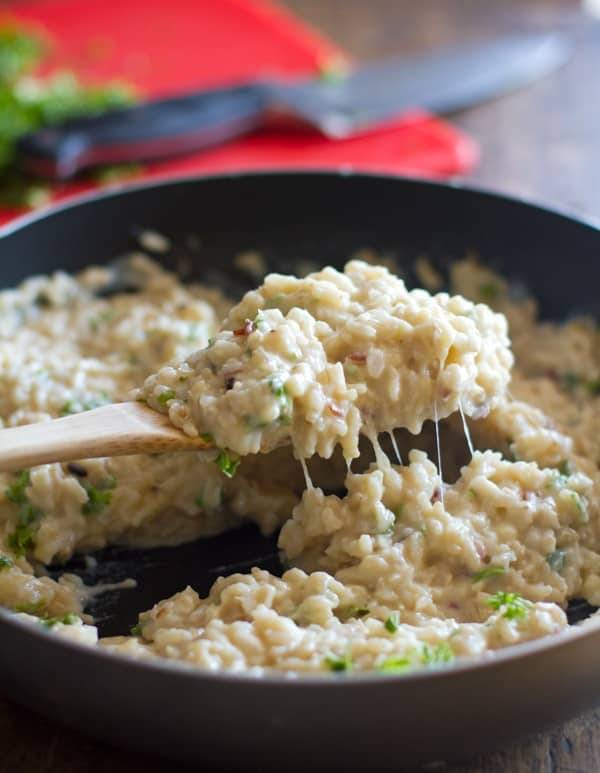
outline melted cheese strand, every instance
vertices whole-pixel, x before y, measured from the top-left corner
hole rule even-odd
[[[312,480],[309,473],[305,459],[301,457],[299,460],[302,468],[303,473],[305,480],[306,488],[310,490],[314,488]]]
[[[458,404],[460,415],[462,420],[463,428],[467,442],[471,458],[473,458],[474,450],[469,428],[466,419],[460,400],[459,400]]]
[[[391,442],[396,458],[398,464],[401,465],[403,464],[401,455],[393,431],[391,431],[387,434],[389,434]]]
[[[440,498],[444,508],[444,488],[442,464],[441,448],[438,416],[437,399],[434,403],[434,417],[436,441],[436,445],[438,468],[440,483]]]

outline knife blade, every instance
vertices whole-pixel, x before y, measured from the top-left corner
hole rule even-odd
[[[47,127],[21,138],[18,144],[19,161],[26,171],[50,178],[67,179],[87,168],[107,164],[155,160],[196,151],[229,141],[259,128],[275,115],[291,117],[314,127],[335,141],[373,129],[412,108],[424,108],[439,113],[452,112],[500,95],[548,74],[567,60],[571,47],[563,36],[539,34],[511,36],[458,47],[419,57],[399,57],[364,65],[333,79],[315,79],[286,82],[274,78],[146,102],[93,117],[73,119],[59,125]]]

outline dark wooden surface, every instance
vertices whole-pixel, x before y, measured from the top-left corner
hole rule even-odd
[[[558,73],[518,93],[453,116],[453,121],[473,134],[482,145],[482,163],[469,178],[479,185],[531,198],[595,217],[600,217],[600,23],[582,15],[575,0],[513,0],[284,0],[285,4],[319,28],[358,58],[372,58],[400,52],[426,51],[444,43],[478,38],[501,31],[563,29],[571,35],[577,46],[573,60]],[[181,772],[191,770],[213,773],[202,766],[191,768],[150,760],[96,743],[0,699],[0,773],[128,773],[143,769],[146,773]],[[600,770],[600,710],[497,753],[440,769],[454,773],[594,773]],[[389,771],[400,769],[401,759]]]

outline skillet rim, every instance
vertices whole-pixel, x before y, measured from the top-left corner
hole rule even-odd
[[[100,189],[75,195],[64,200],[49,204],[31,212],[27,212],[0,226],[0,240],[54,215],[85,205],[111,198],[126,196],[151,189],[175,187],[182,184],[255,178],[310,177],[321,177],[338,179],[398,181],[417,187],[441,190],[453,190],[477,195],[491,201],[498,201],[508,204],[517,204],[544,214],[550,214],[600,233],[600,216],[578,215],[564,207],[547,204],[532,197],[508,194],[483,186],[465,184],[461,178],[444,181],[400,174],[359,171],[348,165],[336,169],[308,168],[300,170],[292,168],[240,171],[206,174],[190,174],[152,178],[137,182],[112,184]]]
[[[91,658],[115,660],[136,670],[160,673],[168,677],[259,685],[263,684],[276,687],[293,686],[309,688],[342,683],[346,688],[393,682],[399,684],[436,680],[501,665],[513,661],[528,659],[546,651],[567,648],[579,640],[600,635],[600,613],[583,622],[552,635],[489,652],[481,656],[465,657],[450,665],[432,669],[422,669],[399,675],[362,672],[341,676],[326,672],[292,675],[281,672],[254,673],[210,670],[166,658],[140,659],[70,640],[27,621],[19,619],[13,611],[0,607],[0,629],[5,625],[15,628],[22,634],[46,638],[46,644],[56,649],[82,653],[86,650]],[[235,171],[211,174],[188,174],[169,177],[159,177],[132,183],[121,183],[71,197],[30,213],[26,213],[0,227],[0,239],[8,237],[53,216],[107,199],[115,199],[158,188],[166,189],[184,184],[259,178],[280,178],[284,177],[397,181],[401,184],[428,189],[453,191],[475,195],[491,202],[500,202],[554,216],[589,229],[600,235],[600,217],[578,216],[564,208],[549,205],[524,196],[510,195],[481,186],[466,184],[461,180],[441,181],[391,173],[355,171],[350,165],[335,169],[318,168]]]

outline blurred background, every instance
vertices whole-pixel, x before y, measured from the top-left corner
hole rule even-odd
[[[116,184],[147,176],[242,169],[304,166],[343,167],[430,177],[464,179],[478,185],[526,197],[592,216],[600,214],[600,153],[597,140],[600,124],[597,74],[600,70],[600,0],[505,0],[493,3],[471,0],[279,0],[278,4],[265,0],[123,0],[119,3],[75,0],[13,0],[0,5],[0,223],[29,209],[98,185]],[[412,110],[402,110],[382,127],[376,127],[367,135],[336,142],[313,133],[269,129],[201,153],[195,152],[166,161],[103,166],[78,177],[75,182],[51,184],[39,174],[26,174],[16,143],[22,135],[75,116],[90,115],[160,96],[235,83],[270,74],[331,79],[351,66],[391,56],[434,55],[448,46],[463,47],[507,35],[560,32],[573,48],[569,62],[527,86],[437,118]]]
[[[480,144],[482,157],[468,180],[488,187],[557,204],[575,211],[600,216],[600,189],[596,183],[600,169],[600,103],[597,79],[600,72],[600,0],[500,0],[494,3],[475,0],[421,0],[414,2],[403,0],[284,0],[286,6],[319,27],[358,58],[366,58],[389,54],[433,51],[439,46],[519,31],[562,31],[574,42],[573,57],[562,69],[523,90],[451,116],[452,123],[467,130]]]

